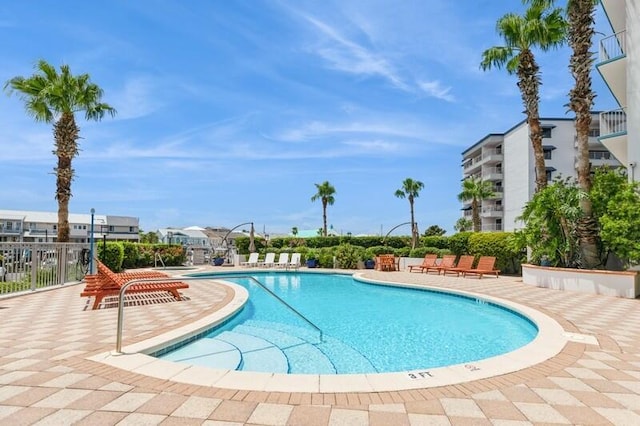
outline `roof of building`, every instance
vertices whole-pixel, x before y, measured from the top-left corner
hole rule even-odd
[[[57,212],[26,211],[16,210],[0,210],[0,218],[4,218],[17,220],[21,220],[25,222],[44,223],[49,223],[58,224],[58,216]],[[85,214],[69,213],[69,224],[90,224],[91,220],[91,214]],[[107,224],[108,215],[98,215],[94,214],[94,223],[99,225],[102,224]]]

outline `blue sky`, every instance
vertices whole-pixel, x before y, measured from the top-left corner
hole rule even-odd
[[[483,72],[478,67],[483,50],[502,43],[495,32],[495,21],[506,12],[522,10],[521,1],[432,1],[352,0],[329,1],[271,0],[190,2],[113,0],[98,7],[91,2],[43,0],[36,2],[1,2],[0,7],[0,82],[16,76],[31,76],[38,58],[57,66],[67,63],[74,74],[87,73],[104,91],[103,100],[117,109],[118,116],[95,123],[78,116],[81,154],[73,161],[76,174],[69,211],[136,216],[145,232],[168,226],[232,226],[253,220],[258,232],[287,233],[294,227],[317,230],[322,224],[321,202],[311,202],[316,184],[328,180],[336,189],[335,204],[328,209],[328,221],[338,233],[378,234],[409,220],[409,202],[393,195],[407,176],[426,184],[414,206],[420,231],[435,223],[451,233],[460,213],[461,152],[490,132],[503,132],[525,117],[515,78],[502,70]],[[0,96],[0,158],[2,181],[0,209],[56,211],[52,126],[28,118],[18,96]],[[568,117],[565,106],[572,81],[567,68],[569,49],[537,54],[542,71],[541,116]],[[597,111],[617,108],[597,73],[594,77]],[[611,32],[599,12],[598,25],[606,35]]]

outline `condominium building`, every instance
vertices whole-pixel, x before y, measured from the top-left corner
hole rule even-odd
[[[611,26],[613,34],[605,36],[599,43],[599,56],[596,67],[619,105],[618,109],[601,113],[600,120],[600,140],[627,169],[631,180],[640,180],[638,166],[640,162],[640,0],[600,0],[607,18]]]
[[[529,139],[529,129],[525,119],[503,133],[493,133],[486,136],[462,153],[463,180],[470,177],[492,182],[494,194],[492,198],[482,201],[481,209],[482,231],[512,231],[522,227],[522,223],[517,219],[522,213],[523,206],[531,199],[535,191],[535,167],[534,154]],[[548,182],[557,176],[568,177],[575,177],[576,139],[574,120],[566,118],[540,118],[543,131],[543,145],[546,169],[546,175]],[[616,166],[621,165],[599,141],[599,113],[593,113],[589,142],[589,156],[593,168],[605,165]],[[465,218],[472,219],[471,202],[463,204],[463,213]]]
[[[58,217],[57,212],[49,212],[6,210],[0,210],[0,242],[37,242],[41,243],[57,241],[57,233]],[[97,214],[83,214],[69,213],[70,242],[83,243],[89,242],[91,233],[92,217],[93,215],[93,235],[95,240],[114,240],[139,241],[139,219],[135,217],[103,215]]]

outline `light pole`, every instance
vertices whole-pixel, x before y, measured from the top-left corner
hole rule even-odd
[[[173,232],[169,231],[167,234],[168,238],[168,245],[171,246],[172,242]]]
[[[93,261],[94,255],[93,256],[94,250],[94,219],[95,209],[91,207],[90,213],[91,211],[90,232],[90,255],[89,270],[89,274],[92,275],[93,273],[93,267],[94,259]]]

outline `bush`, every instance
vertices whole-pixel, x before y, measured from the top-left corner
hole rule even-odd
[[[122,242],[107,242],[106,245],[102,244],[97,244],[98,254],[98,259],[110,269],[115,272],[119,272],[122,271],[122,267],[124,256],[124,250]]]
[[[472,233],[468,239],[468,253],[477,257],[482,256],[492,256],[496,257],[496,268],[507,274],[516,274],[520,272],[520,266],[522,259],[522,254],[512,243],[513,233],[507,232],[493,232],[489,233]]]
[[[319,262],[319,266],[322,268],[334,268],[334,250],[333,246],[328,248],[323,248],[319,250],[318,258]]]
[[[446,254],[452,253],[447,249],[442,249],[434,247],[418,247],[410,252],[410,257],[415,258],[423,258],[427,254],[435,254],[440,257]]]
[[[454,255],[458,256],[469,253],[468,242],[470,236],[475,233],[471,232],[460,232],[449,237],[448,241],[449,243],[449,249]]]
[[[345,243],[338,246],[335,251],[336,260],[338,268],[347,269],[356,269],[359,261],[362,255],[361,253],[364,249],[360,247]]]
[[[372,253],[374,258],[375,257],[381,254],[395,254],[395,250],[392,247],[388,246],[375,246],[369,248],[370,253]]]
[[[440,249],[449,249],[449,237],[443,236],[424,236],[420,238],[420,245],[427,247],[434,247]]]
[[[124,256],[123,258],[122,267],[124,269],[128,269],[137,268],[139,263],[139,250],[140,244],[136,243],[128,242],[123,242]]]

